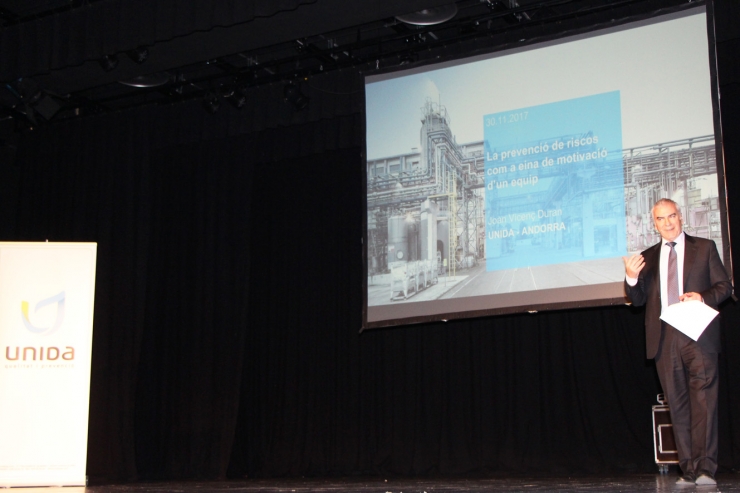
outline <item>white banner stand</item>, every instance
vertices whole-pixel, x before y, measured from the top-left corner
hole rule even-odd
[[[84,486],[86,482],[86,467],[93,315],[97,243],[21,243],[0,242],[0,487],[61,486]]]

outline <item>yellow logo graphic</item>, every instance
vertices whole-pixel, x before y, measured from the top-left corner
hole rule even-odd
[[[37,327],[31,323],[29,315],[29,304],[26,300],[21,302],[21,309],[23,322],[26,328],[31,332],[39,334],[49,335],[57,331],[63,322],[65,311],[65,292],[63,291],[56,295],[38,302],[34,309],[34,313],[47,306],[57,303],[57,311],[56,318],[53,324],[49,326]]]

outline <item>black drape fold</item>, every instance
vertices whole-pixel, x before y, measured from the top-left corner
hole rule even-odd
[[[148,299],[142,358],[137,386],[137,468],[141,477],[224,477],[234,433],[242,363],[242,350],[248,313],[245,303],[249,293],[250,217],[249,199],[251,192],[250,162],[239,166],[230,165],[234,156],[242,155],[244,150],[241,142],[226,142],[213,148],[193,145],[162,149],[152,155],[157,165],[152,170],[153,209],[150,258],[154,260],[147,285]]]

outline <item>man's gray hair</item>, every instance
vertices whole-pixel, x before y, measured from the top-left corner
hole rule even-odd
[[[654,215],[654,210],[656,206],[670,204],[674,206],[676,210],[680,215],[680,209],[678,205],[674,200],[667,198],[660,198],[662,199],[657,200],[651,210],[651,215]]]

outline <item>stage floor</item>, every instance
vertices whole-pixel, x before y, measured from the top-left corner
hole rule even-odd
[[[117,484],[82,487],[48,488],[23,488],[19,493],[239,493],[298,493],[329,492],[358,493],[362,492],[377,493],[492,492],[668,492],[679,491],[683,493],[694,492],[708,493],[713,492],[740,492],[740,474],[726,473],[718,475],[718,485],[714,487],[695,486],[679,487],[674,484],[678,476],[674,473],[665,475],[655,474],[639,474],[619,476],[585,477],[501,477],[465,479],[461,478],[415,479],[344,478],[332,479],[262,479],[214,482],[203,481]]]

